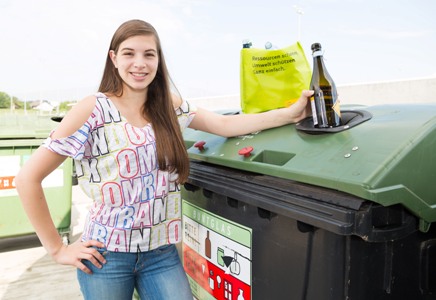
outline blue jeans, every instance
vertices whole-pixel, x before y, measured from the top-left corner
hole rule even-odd
[[[78,279],[82,293],[85,299],[90,300],[100,299],[111,300],[131,300],[135,287],[142,300],[148,299],[153,300],[167,300],[171,299],[184,300],[192,300],[193,298],[186,274],[179,258],[175,245],[167,245],[147,252],[131,253],[109,252],[102,249],[98,250],[105,256],[107,263],[100,270],[87,260],[82,261],[86,266],[92,270],[93,274],[89,275],[80,270],[77,271]]]

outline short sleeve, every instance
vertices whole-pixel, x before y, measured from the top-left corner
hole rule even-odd
[[[102,109],[99,100],[101,98],[97,97],[96,105],[86,122],[74,133],[67,137],[55,139],[51,138],[53,131],[47,139],[43,142],[42,146],[55,153],[73,158],[73,159],[80,160],[84,158],[89,158],[91,155],[91,147],[90,141],[92,141],[91,135],[93,131],[100,127],[102,127],[104,123]]]
[[[61,155],[70,157],[74,159],[80,160],[84,157],[86,145],[90,131],[90,128],[88,124],[84,124],[81,128],[71,135],[65,138],[53,139],[52,140],[51,135],[43,142],[42,146],[46,148],[51,151]]]
[[[193,119],[194,119],[197,109],[193,104],[185,100],[183,100],[183,101],[179,108],[176,109],[176,112],[180,126],[182,131],[187,128]]]

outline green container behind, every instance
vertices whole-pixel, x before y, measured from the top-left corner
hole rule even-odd
[[[1,117],[0,138],[0,238],[11,238],[20,236],[33,234],[34,230],[27,217],[23,209],[14,184],[14,179],[19,170],[22,166],[30,157],[33,152],[39,147],[50,132],[57,124],[51,120],[49,116],[37,116],[33,115],[27,116],[6,115]],[[72,159],[68,159],[43,181],[43,187],[54,223],[60,234],[64,237],[66,243],[70,232],[71,216],[72,192]]]

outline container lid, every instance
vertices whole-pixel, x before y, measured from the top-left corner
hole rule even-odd
[[[40,139],[48,137],[52,129],[53,129],[59,124],[51,120],[51,116],[30,114],[29,115],[19,114],[7,114],[1,116],[0,121],[0,140],[7,139]]]
[[[425,231],[429,224],[436,221],[436,119],[435,114],[436,104],[415,104],[411,105],[343,106],[346,111],[366,111],[371,118],[347,130],[334,133],[315,134],[296,129],[297,125],[292,124],[239,137],[227,138],[189,129],[185,130],[184,137],[190,158],[214,164],[278,177],[345,192],[386,206],[402,204],[420,219],[421,230]]]

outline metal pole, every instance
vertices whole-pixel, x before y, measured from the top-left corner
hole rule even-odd
[[[303,9],[297,5],[293,5],[294,9],[298,16],[297,15],[298,25],[298,41],[302,40],[301,39],[301,17],[304,13]]]

